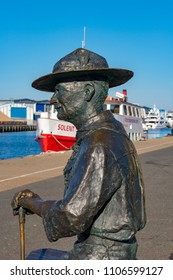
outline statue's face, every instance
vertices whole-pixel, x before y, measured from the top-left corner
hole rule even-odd
[[[80,116],[84,107],[84,96],[82,93],[83,89],[83,85],[82,82],[63,82],[65,83],[60,83],[56,85],[55,90],[55,92],[51,99],[51,103],[54,104],[55,109],[56,109],[58,114],[57,115],[60,120],[64,120],[69,121],[73,123],[73,120]]]

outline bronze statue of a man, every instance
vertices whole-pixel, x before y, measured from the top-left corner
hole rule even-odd
[[[137,244],[135,236],[136,232],[144,227],[146,221],[145,216],[143,181],[139,160],[133,144],[126,133],[121,123],[116,120],[110,111],[103,111],[103,105],[108,93],[108,88],[123,84],[133,76],[133,72],[123,69],[109,68],[106,60],[99,55],[88,50],[79,48],[61,59],[55,65],[52,73],[42,77],[33,82],[33,87],[40,90],[54,92],[51,102],[57,110],[59,119],[68,121],[74,124],[77,128],[76,142],[72,148],[73,152],[64,170],[65,185],[64,196],[62,200],[46,201],[41,198],[30,190],[25,190],[16,194],[12,201],[13,214],[18,214],[18,210],[21,205],[28,212],[37,214],[42,218],[48,241],[55,241],[64,237],[77,235],[77,239],[72,250],[63,255],[63,259],[75,260],[98,259],[126,260],[136,258]]]

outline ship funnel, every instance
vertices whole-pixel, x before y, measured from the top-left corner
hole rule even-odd
[[[123,89],[122,92],[123,95],[127,96],[127,90],[125,89]]]
[[[124,89],[123,88],[122,93],[124,96],[124,101],[127,102],[127,91],[128,90]]]

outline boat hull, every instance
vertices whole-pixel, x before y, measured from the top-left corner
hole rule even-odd
[[[61,151],[68,150],[72,147],[76,140],[76,138],[74,137],[66,137],[57,135],[47,134],[41,134],[41,135],[36,137],[35,139],[38,143],[41,151],[44,152],[52,151],[57,152]]]
[[[142,119],[137,117],[127,116],[120,115],[114,114],[113,114],[115,118],[116,119],[123,124],[124,127],[129,137],[132,141],[137,141],[141,140],[144,135],[142,124]]]
[[[58,120],[58,119],[43,118],[39,118],[37,121],[37,126],[36,137],[35,139],[38,143],[42,152],[54,151],[57,152],[62,151],[69,150],[75,142],[76,140],[76,129],[74,125],[68,122]]]

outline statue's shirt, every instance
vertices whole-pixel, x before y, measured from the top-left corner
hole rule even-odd
[[[79,235],[79,241],[93,235],[102,238],[112,240],[127,240],[133,237],[136,232],[145,226],[144,189],[142,175],[139,160],[133,144],[128,137],[121,123],[116,120],[110,111],[105,111],[93,118],[83,127],[77,133],[76,142],[73,148],[74,150],[64,170],[65,185],[64,198],[60,201],[53,201],[51,206],[43,212],[43,220],[48,239],[53,241],[66,236]]]

